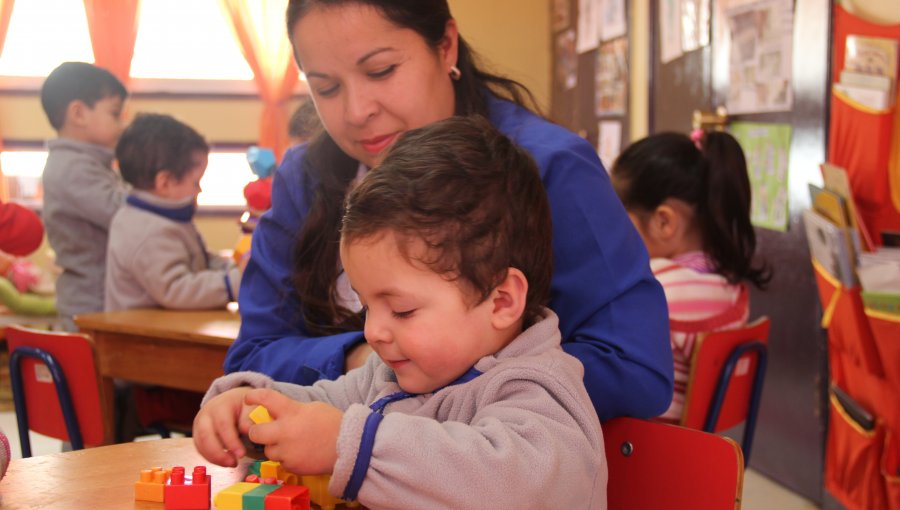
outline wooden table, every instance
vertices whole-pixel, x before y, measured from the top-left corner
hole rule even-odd
[[[200,311],[183,311],[152,309],[137,309],[124,311],[84,314],[75,317],[75,322],[81,330],[94,338],[100,380],[107,443],[113,443],[114,423],[114,378],[140,383],[201,392],[206,391],[213,379],[223,374],[223,365],[226,352],[238,334],[240,319],[238,313],[226,310]]]
[[[63,453],[13,460],[6,475],[0,483],[0,505],[4,510],[49,509],[55,510],[116,509],[163,510],[163,503],[134,501],[134,482],[138,480],[140,470],[158,466],[163,467],[184,466],[189,474],[196,465],[205,465],[211,477],[212,495],[243,479],[252,460],[245,457],[237,468],[225,468],[213,465],[203,459],[197,452],[190,438],[179,438],[118,444]]]

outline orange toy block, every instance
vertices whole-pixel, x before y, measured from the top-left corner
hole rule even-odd
[[[206,474],[205,466],[195,466],[191,477],[187,477],[183,467],[173,467],[170,474],[169,481],[164,487],[164,504],[166,510],[206,510],[210,508],[210,476]]]
[[[242,510],[243,506],[243,495],[251,491],[260,486],[258,483],[239,482],[217,493],[213,501],[217,510]]]
[[[160,502],[164,502],[164,487],[169,475],[169,471],[160,467],[153,467],[155,468],[141,470],[139,481],[135,482],[135,500],[143,501]]]
[[[310,510],[310,499],[309,490],[306,486],[292,485],[285,485],[267,495],[264,501],[264,510]]]

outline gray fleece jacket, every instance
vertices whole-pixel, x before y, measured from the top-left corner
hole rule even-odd
[[[56,282],[57,308],[61,316],[70,319],[74,314],[104,311],[104,287],[108,231],[113,216],[123,204],[128,188],[111,166],[114,155],[110,148],[63,138],[48,141],[48,155],[42,178],[44,195],[42,215],[49,243],[56,255],[56,263],[64,270]]]
[[[178,203],[162,198],[145,191],[133,190],[126,204],[115,215],[110,226],[105,294],[105,310],[110,311],[138,308],[199,309],[224,308],[227,303],[237,298],[241,274],[233,261],[207,252],[206,247],[195,225],[191,220],[193,198]],[[173,217],[180,212],[182,217]]]
[[[402,394],[391,369],[373,354],[364,366],[334,381],[322,380],[309,387],[277,382],[258,372],[237,372],[216,379],[202,402],[238,385],[275,389],[299,401],[324,401],[344,411],[337,446],[338,455],[328,492],[339,497],[354,497],[371,509],[394,508],[417,509],[573,508],[606,509],[607,466],[599,420],[583,384],[583,365],[561,349],[557,316],[545,309],[545,317],[496,354],[481,358],[473,368],[475,377],[430,393],[388,401],[379,424],[374,408],[386,397]],[[358,493],[347,492],[355,477]],[[371,455],[364,454],[370,445]]]

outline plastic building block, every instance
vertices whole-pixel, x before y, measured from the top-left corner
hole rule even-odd
[[[257,483],[239,482],[217,493],[213,501],[217,510],[242,510],[243,498],[244,494],[251,491],[261,485]]]
[[[267,409],[264,406],[260,405],[255,408],[249,413],[249,417],[254,423],[259,424],[264,423],[268,423],[272,421],[272,419]]]
[[[195,467],[190,477],[186,476],[182,466],[172,468],[168,482],[164,488],[164,504],[166,510],[207,510],[210,506],[210,476],[206,474],[206,466],[199,466]]]
[[[265,510],[265,505],[264,500],[270,493],[275,491],[281,487],[276,484],[260,484],[254,489],[242,495],[243,510]]]
[[[153,467],[155,468],[141,470],[139,481],[135,482],[135,500],[143,501],[160,502],[164,502],[164,486],[169,477],[169,471],[160,467]]]
[[[321,510],[333,510],[337,504],[344,504],[351,509],[360,505],[355,501],[346,501],[338,498],[332,495],[328,492],[328,487],[331,477],[330,475],[305,475],[301,477],[301,484],[308,487],[310,492],[310,500],[321,508]]]
[[[260,479],[271,478],[283,481],[285,485],[299,485],[299,477],[283,468],[279,462],[273,461],[265,461],[260,464]]]
[[[285,485],[272,492],[266,496],[264,510],[310,510],[310,499],[308,487],[297,485],[290,486]]]

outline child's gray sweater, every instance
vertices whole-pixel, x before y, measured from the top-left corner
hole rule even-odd
[[[326,401],[345,412],[337,444],[338,454],[329,490],[334,495],[343,497],[355,470],[365,469],[356,499],[369,508],[465,509],[482,508],[606,508],[607,467],[599,421],[583,384],[583,367],[579,361],[561,350],[557,316],[545,309],[545,317],[496,354],[480,359],[473,368],[481,374],[463,383],[447,386],[433,393],[392,401],[385,407],[372,444],[371,457],[361,458],[360,445],[372,411],[368,405],[401,391],[390,368],[373,354],[365,365],[334,381],[323,380],[310,387],[276,382],[256,372],[238,372],[216,379],[203,402],[228,389],[244,385],[273,388],[299,401]]]

